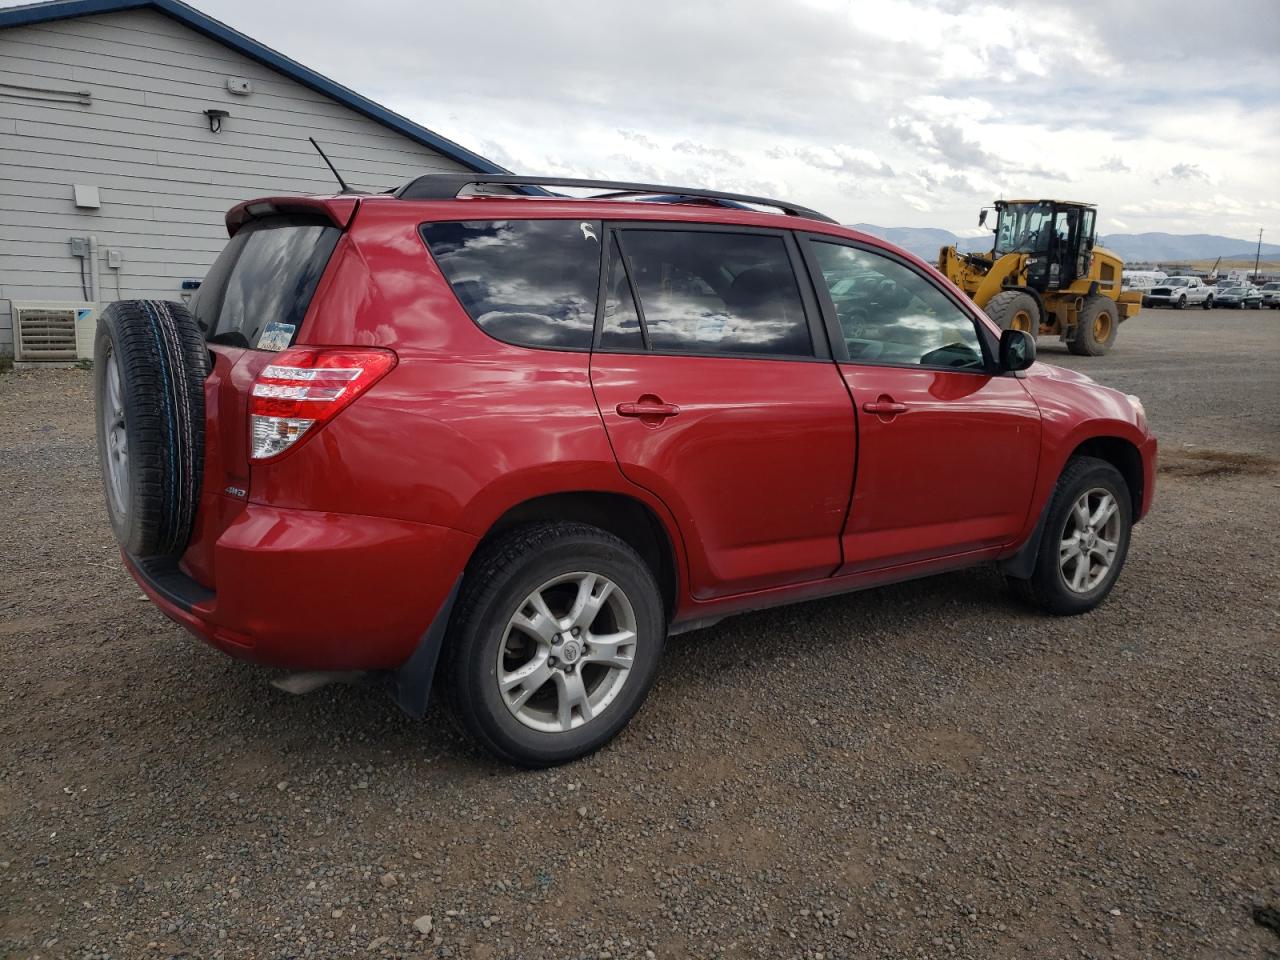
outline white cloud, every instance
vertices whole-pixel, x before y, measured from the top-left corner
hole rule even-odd
[[[691,3],[686,0],[566,0],[514,3],[507,0],[379,0],[375,10],[344,0],[194,0],[202,10],[332,78],[519,172],[659,180],[781,195],[850,222],[971,229],[978,207],[1003,194],[1061,195],[1098,203],[1102,218],[1120,216],[1133,231],[1172,228],[1248,236],[1261,226],[1280,235],[1280,180],[1272,171],[1280,149],[1280,22],[1272,0],[1224,0],[1213,9],[1217,23],[1248,24],[1227,43],[1205,42],[1204,30],[1153,30],[1159,23],[1202,22],[1203,9],[1193,0],[1077,0],[978,0],[970,5],[917,0]]]

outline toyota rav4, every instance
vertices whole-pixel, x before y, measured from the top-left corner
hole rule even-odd
[[[277,668],[383,678],[403,709],[419,716],[434,681],[447,693],[465,729],[500,758],[529,767],[567,761],[603,745],[629,721],[650,689],[666,637],[736,613],[984,564],[997,564],[1018,593],[1054,615],[1087,612],[1108,596],[1125,561],[1131,527],[1152,505],[1156,444],[1138,400],[1036,359],[1033,339],[998,327],[935,270],[911,254],[787,202],[706,191],[589,181],[432,174],[385,196],[271,197],[237,205],[226,218],[230,239],[191,304],[125,300],[104,310],[95,342],[98,433],[108,512],[128,569],[161,611],[230,656]],[[548,192],[573,187],[609,191],[586,199]]]

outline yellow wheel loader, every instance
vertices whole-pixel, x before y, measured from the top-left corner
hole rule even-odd
[[[1104,355],[1114,342],[1120,323],[1140,312],[1141,292],[1122,290],[1122,259],[1095,243],[1096,207],[1089,204],[1048,200],[1000,200],[993,206],[998,215],[992,252],[961,254],[954,245],[941,248],[938,268],[1001,326],[1039,335],[1057,335],[1074,354]],[[985,225],[989,208],[982,209],[978,226]]]

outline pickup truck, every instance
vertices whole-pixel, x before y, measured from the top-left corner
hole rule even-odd
[[[1177,309],[1182,309],[1189,305],[1199,305],[1206,309],[1212,308],[1214,298],[1213,294],[1214,288],[1205,284],[1200,278],[1191,276],[1173,276],[1167,278],[1146,292],[1143,300],[1151,306],[1171,306]]]

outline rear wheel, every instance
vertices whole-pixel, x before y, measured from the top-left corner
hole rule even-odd
[[[1009,582],[1019,595],[1050,613],[1066,615],[1084,613],[1098,606],[1110,592],[1127,558],[1132,522],[1132,505],[1128,488],[1119,471],[1111,463],[1086,456],[1071,459],[1058,481],[1048,513],[1032,577]]]
[[[652,571],[628,544],[602,530],[579,523],[540,523],[516,529],[481,548],[465,574],[463,593],[451,624],[447,652],[451,699],[461,724],[478,743],[504,760],[529,767],[542,767],[573,760],[593,751],[615,736],[637,711],[652,683],[667,630],[661,595]]]
[[[1110,298],[1096,294],[1086,296],[1083,307],[1078,316],[1075,337],[1067,342],[1070,352],[1077,355],[1098,356],[1106,354],[1114,342],[1117,334],[1118,322],[1116,305]]]
[[[1212,296],[1208,296],[1201,306],[1205,310],[1209,310],[1213,308],[1214,303],[1214,299]]]
[[[1011,329],[1023,331],[1034,337],[1039,333],[1041,320],[1039,306],[1034,297],[1024,291],[1004,291],[990,298],[985,308],[987,315],[1002,329]]]

